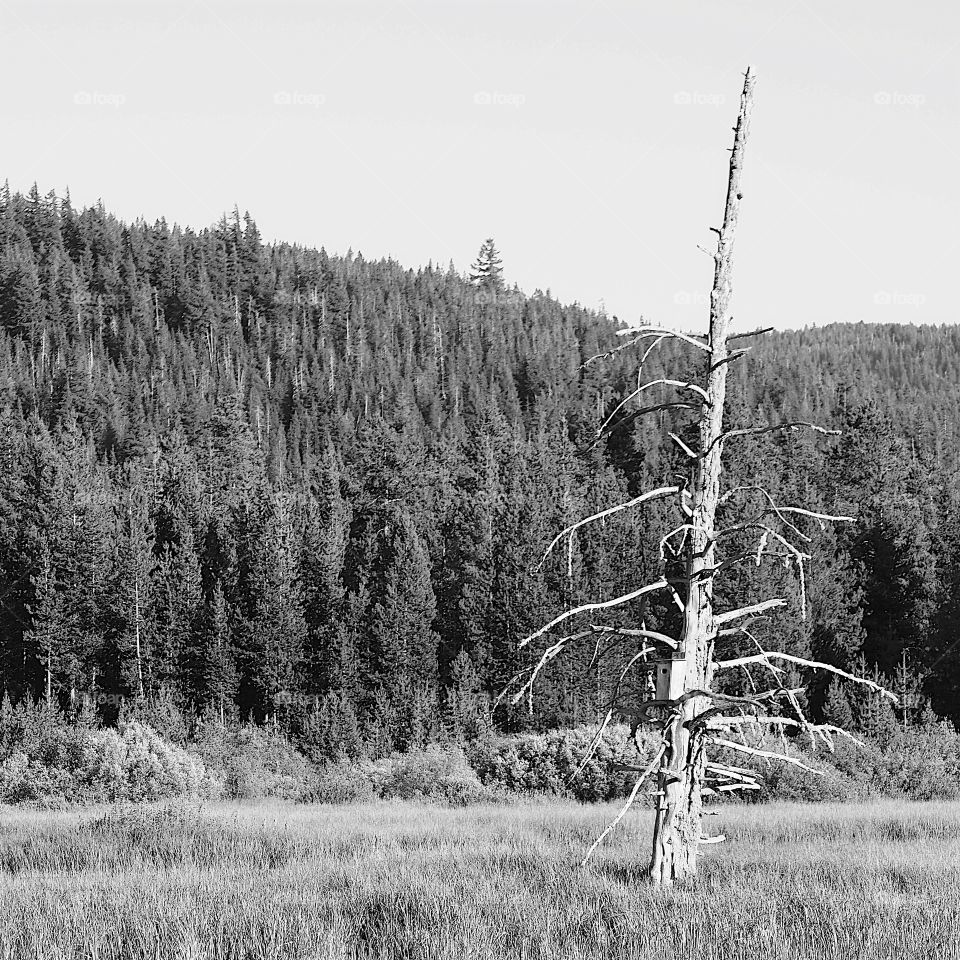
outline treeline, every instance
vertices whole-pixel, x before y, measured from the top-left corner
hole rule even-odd
[[[620,514],[541,563],[544,548],[562,526],[674,476],[683,466],[668,432],[684,433],[683,411],[663,410],[641,419],[624,409],[599,444],[596,432],[635,381],[637,354],[620,350],[615,319],[505,287],[497,269],[466,279],[451,268],[404,269],[396,263],[261,242],[255,222],[235,211],[208,230],[120,222],[100,206],[83,210],[34,189],[26,196],[0,192],[0,671],[10,698],[52,698],[69,711],[93,701],[108,721],[124,701],[172,699],[190,714],[274,721],[331,744],[331,752],[381,754],[427,741],[441,726],[468,733],[488,723],[491,699],[540,650],[517,650],[517,641],[568,605],[613,597],[660,574],[659,538],[672,518],[659,508]],[[734,370],[731,425],[812,419],[845,429],[844,438],[827,442],[805,430],[745,439],[729,446],[727,484],[761,484],[780,499],[858,516],[858,523],[824,531],[806,523],[814,558],[803,586],[805,600],[757,629],[781,650],[893,674],[904,664],[916,714],[927,696],[940,713],[958,716],[959,625],[960,491],[957,481],[960,335],[953,329],[842,326],[760,339]],[[494,721],[504,728],[571,726],[597,720],[626,656],[596,660],[587,648],[543,675],[532,720],[521,705],[501,704]],[[796,571],[743,564],[724,583],[723,603],[762,591],[797,593]],[[672,627],[670,597],[621,610],[607,622]],[[812,711],[839,719],[863,709],[836,686],[813,686]],[[691,358],[666,343],[646,361],[650,377],[692,375]]]

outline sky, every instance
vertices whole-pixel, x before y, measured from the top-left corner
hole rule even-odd
[[[710,226],[719,226],[743,70],[750,63],[758,75],[750,141],[747,145],[734,283],[735,329],[794,328],[837,321],[940,323],[958,320],[953,276],[960,251],[960,6],[945,2],[774,0],[629,0],[410,0],[330,2],[195,0],[184,3],[0,0],[0,174],[14,189],[69,190],[75,206],[102,203],[123,220],[161,218],[202,229],[236,206],[254,216],[264,237],[421,266],[429,261],[467,271],[485,237],[495,237],[508,282],[617,315],[622,320],[705,329],[712,271]]]

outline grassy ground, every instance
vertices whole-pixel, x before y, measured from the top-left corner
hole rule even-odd
[[[0,957],[101,958],[267,958],[277,957],[568,958],[880,958],[960,957],[960,804],[730,807],[710,820],[711,831],[727,834],[727,843],[706,848],[700,877],[692,886],[662,893],[645,886],[642,869],[649,847],[649,813],[631,814],[583,871],[575,864],[617,808],[548,802],[511,807],[452,809],[402,804],[342,807],[214,806],[49,813],[0,808]]]

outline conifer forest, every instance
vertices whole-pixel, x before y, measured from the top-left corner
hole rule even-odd
[[[558,660],[538,681],[536,712],[497,696],[542,651],[517,645],[561,609],[617,596],[661,565],[662,504],[652,503],[588,527],[544,561],[544,551],[559,529],[680,475],[686,412],[650,391],[646,417],[621,402],[635,387],[637,355],[621,349],[618,318],[514,287],[493,240],[485,241],[469,276],[437,263],[414,270],[396,262],[263,241],[253,217],[235,210],[207,229],[119,220],[103,205],[77,210],[64,191],[2,191],[0,202],[0,679],[10,702],[47,701],[70,715],[93,711],[109,725],[126,703],[167,701],[199,723],[208,717],[273,724],[325,756],[378,756],[491,726],[509,733],[597,723],[622,666],[585,648]],[[960,713],[960,327],[837,324],[758,336],[729,372],[728,427],[812,421],[842,433],[826,438],[802,429],[741,436],[725,467],[728,484],[761,485],[778,499],[857,519],[852,525],[802,524],[812,555],[800,590],[794,568],[742,563],[717,581],[725,604],[737,606],[760,594],[792,598],[754,629],[780,651],[872,676],[902,696],[891,718],[878,718],[876,700],[822,674],[807,676],[810,716],[859,730],[932,712],[956,722]],[[607,622],[669,632],[678,612],[668,593],[614,609]],[[652,351],[643,368],[647,379],[677,375],[692,359],[677,340]],[[734,654],[753,650],[746,637],[730,642]]]

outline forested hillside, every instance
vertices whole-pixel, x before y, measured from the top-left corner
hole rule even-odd
[[[55,697],[66,710],[94,701],[108,721],[122,700],[166,698],[195,714],[277,719],[337,751],[379,754],[419,742],[441,726],[467,731],[484,722],[490,699],[535,652],[517,650],[517,641],[570,603],[610,598],[656,576],[666,508],[623,513],[578,535],[572,548],[539,565],[546,544],[564,525],[674,475],[681,465],[667,431],[684,432],[684,410],[661,410],[638,419],[627,406],[599,444],[596,431],[636,381],[636,351],[607,352],[622,344],[615,319],[504,286],[495,268],[466,278],[450,268],[406,269],[397,263],[262,242],[253,219],[236,213],[203,230],[116,220],[101,206],[84,210],[34,191],[0,197],[0,670],[9,697]],[[810,419],[845,431],[837,440],[802,429],[730,441],[725,482],[763,485],[782,501],[858,516],[857,524],[804,529],[814,542],[801,610],[796,571],[736,566],[725,581],[723,603],[763,590],[796,596],[786,613],[756,627],[780,649],[849,666],[861,659],[892,677],[904,660],[938,712],[960,719],[960,449],[960,329],[843,325],[749,339],[750,352],[732,367],[732,426]],[[620,666],[592,664],[588,649],[543,674],[535,716],[508,704],[495,714],[503,727],[567,725],[595,720]],[[864,725],[875,706],[831,686],[813,686],[814,712]],[[675,612],[668,595],[643,610],[627,607],[604,622],[668,627]],[[646,374],[683,376],[691,357],[666,342],[647,359]]]

